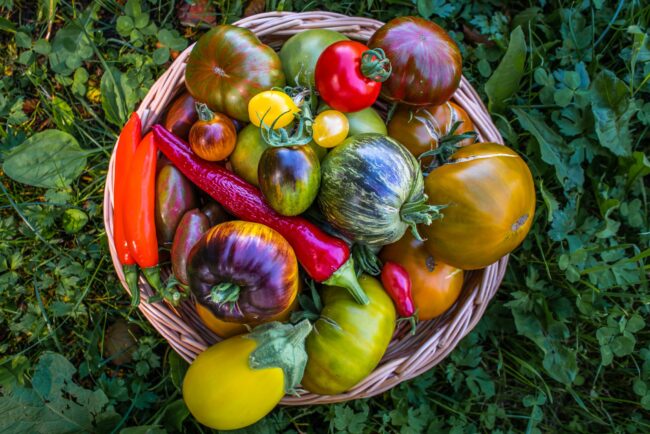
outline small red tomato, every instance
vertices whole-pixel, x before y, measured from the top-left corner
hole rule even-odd
[[[331,108],[343,112],[356,112],[370,107],[376,100],[381,90],[381,82],[387,79],[390,74],[390,64],[381,49],[371,50],[365,45],[355,41],[340,41],[331,45],[322,53],[317,62],[315,70],[315,80],[317,89],[321,97]]]

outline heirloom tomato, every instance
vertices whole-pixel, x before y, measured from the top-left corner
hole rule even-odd
[[[193,152],[204,160],[211,161],[220,161],[225,159],[231,154],[235,147],[237,135],[236,129],[232,121],[226,116],[220,113],[214,113],[204,104],[197,104],[197,111],[199,114],[199,119],[191,128],[189,134],[189,144]]]
[[[198,114],[196,111],[195,106],[196,102],[189,93],[185,92],[174,100],[170,106],[165,116],[164,124],[165,128],[179,137],[187,141],[190,129],[194,123],[198,120]]]
[[[376,110],[372,107],[367,108],[359,111],[344,113],[348,120],[349,127],[348,136],[349,137],[365,133],[375,133],[384,135],[388,135],[387,127],[384,121]],[[331,109],[327,104],[320,104],[318,111],[319,113]]]
[[[459,298],[464,278],[462,270],[435,260],[424,246],[424,242],[418,240],[408,231],[399,241],[382,248],[379,257],[383,262],[394,262],[402,266],[407,271],[411,281],[411,292],[419,320],[429,320],[438,316],[445,312]]]
[[[359,281],[371,302],[365,305],[357,303],[347,290],[339,287],[324,287],[321,292],[323,308],[319,319],[314,323],[313,330],[306,340],[308,359],[302,384],[309,391],[320,394],[338,394],[350,389],[372,372],[379,363],[389,344],[396,326],[396,312],[393,302],[378,280],[367,275],[361,275]]]
[[[218,25],[201,37],[192,50],[187,61],[185,80],[188,91],[197,101],[206,103],[211,110],[222,113],[241,121],[249,121],[248,110],[248,103],[253,96],[261,92],[285,85],[285,78],[279,56],[272,48],[262,43],[253,32],[247,29],[230,25]]]
[[[286,393],[292,393],[302,378],[307,357],[304,346],[304,340],[313,327],[305,320],[296,325],[275,322],[258,326],[249,334],[231,337],[212,346],[198,355],[187,371],[183,381],[182,391],[184,400],[191,414],[201,423],[209,427],[220,430],[230,430],[243,428],[256,422],[268,414],[280,401]]]
[[[313,140],[320,146],[326,148],[331,148],[336,146],[342,142],[347,137],[349,130],[349,122],[346,116],[341,112],[334,110],[325,110],[317,115],[313,123]]]
[[[370,50],[367,46],[355,41],[339,41],[326,48],[320,56],[316,65],[315,74],[316,87],[323,101],[336,110],[344,112],[355,112],[370,107],[376,100],[381,90],[382,82],[390,73],[389,67],[381,51]]]
[[[453,134],[458,135],[474,130],[473,123],[465,111],[453,102],[448,102],[438,106],[419,107],[411,107],[404,105],[399,106],[388,124],[388,134],[406,147],[414,156],[418,157],[423,153],[437,148],[439,140],[450,133],[455,123],[461,122]],[[456,144],[461,147],[473,143],[473,139],[466,139]]]
[[[248,111],[251,123],[259,128],[262,125],[276,129],[283,128],[289,125],[294,119],[295,114],[300,111],[290,96],[283,92],[274,90],[268,90],[255,95],[250,101],[248,105]]]
[[[462,59],[458,46],[441,27],[430,21],[417,17],[399,17],[390,21],[375,32],[368,44],[369,48],[382,48],[391,64],[392,74],[382,85],[382,95],[390,101],[419,106],[439,105],[449,100],[460,84],[462,67]]]
[[[465,270],[480,269],[493,263],[516,248],[526,236],[532,224],[535,208],[535,191],[531,172],[522,158],[510,148],[494,143],[479,143],[460,148],[452,155],[447,163],[434,169],[425,179],[425,191],[431,203],[448,205],[441,212],[445,218],[434,221],[428,226],[422,228],[426,248],[436,259]]]
[[[309,29],[295,34],[284,43],[279,53],[286,78],[288,84],[292,86],[301,86],[311,88],[315,88],[314,71],[318,59],[322,52],[332,43],[348,39],[345,35],[329,29]]]

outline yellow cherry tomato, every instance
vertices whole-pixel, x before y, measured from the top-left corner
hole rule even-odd
[[[326,148],[331,148],[336,146],[342,142],[347,137],[349,130],[349,122],[346,116],[341,112],[334,110],[327,110],[320,113],[315,119],[312,127],[313,135],[313,140],[319,145]]]
[[[249,117],[252,124],[258,127],[262,126],[262,119],[265,126],[277,129],[286,127],[294,120],[295,114],[300,111],[292,99],[288,95],[281,91],[269,90],[260,93],[256,95],[249,101],[248,108]]]
[[[311,325],[305,320],[296,325],[277,323],[271,323],[260,326],[249,334],[232,337],[216,344],[201,353],[190,366],[183,381],[183,398],[191,414],[201,423],[209,427],[220,430],[229,430],[243,428],[256,422],[269,413],[280,401],[287,391],[291,391],[300,382],[307,358],[304,348],[304,340],[311,330]]]

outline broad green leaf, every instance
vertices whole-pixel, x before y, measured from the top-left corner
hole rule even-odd
[[[166,406],[164,411],[164,415],[163,419],[166,427],[174,432],[182,432],[182,426],[184,421],[190,414],[189,410],[183,400],[184,399],[179,399]]]
[[[86,152],[81,149],[76,139],[68,133],[50,129],[33,135],[12,151],[3,163],[3,169],[6,175],[19,182],[37,187],[52,188],[67,186],[80,175],[86,165]]]
[[[32,379],[32,388],[17,387],[0,398],[0,432],[22,432],[50,434],[54,433],[101,432],[109,430],[120,420],[120,416],[116,413],[102,390],[92,391],[79,386],[72,381],[76,370],[68,360],[56,353],[46,352],[40,357]]]
[[[170,376],[173,384],[180,392],[183,380],[183,379],[188,368],[188,364],[175,352],[173,351],[169,353],[168,360]]]
[[[122,126],[127,120],[133,106],[128,103],[128,94],[134,92],[124,84],[126,78],[121,72],[114,68],[110,68],[104,72],[100,84],[102,106],[107,120],[117,126]]]
[[[142,425],[144,426],[131,427],[120,430],[119,434],[167,434],[166,430],[157,425]]]
[[[54,122],[59,129],[69,132],[71,132],[75,119],[72,109],[65,100],[62,99],[57,96],[54,96],[51,101]]]
[[[489,99],[489,110],[498,112],[504,109],[506,101],[516,93],[519,88],[519,84],[524,72],[526,56],[526,44],[524,34],[521,27],[517,27],[511,34],[507,50],[503,58],[490,78],[485,85],[485,91]]]
[[[87,223],[89,219],[88,215],[84,212],[78,209],[72,208],[65,211],[63,215],[63,227],[66,232],[71,234],[78,233]]]
[[[596,133],[602,146],[619,156],[629,156],[631,152],[632,140],[629,128],[630,120],[637,110],[636,104],[631,100],[627,87],[624,82],[617,77],[611,71],[603,70],[592,83],[591,90],[592,111],[594,115]]]
[[[95,15],[94,10],[97,6],[92,6],[78,18],[70,22],[64,27],[57,31],[52,42],[51,52],[49,56],[50,65],[53,71],[59,74],[65,75],[69,75],[76,69],[82,65],[82,62],[93,56],[92,41],[88,38],[92,31],[93,16]]]
[[[642,152],[637,151],[632,154],[633,162],[630,166],[628,170],[627,180],[626,184],[626,188],[629,188],[635,182],[639,179],[650,174],[650,161],[646,155]]]

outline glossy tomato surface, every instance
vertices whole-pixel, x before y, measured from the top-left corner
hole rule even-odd
[[[422,226],[422,234],[426,239],[426,248],[436,259],[465,270],[480,269],[493,263],[516,248],[526,236],[532,224],[535,208],[535,191],[531,173],[527,165],[517,153],[507,147],[493,143],[479,143],[461,148],[453,154],[448,163],[433,170],[425,179],[425,191],[431,204],[444,204],[449,206],[442,210],[444,218],[435,221],[429,226]]]
[[[392,74],[382,85],[382,95],[390,101],[419,106],[439,105],[449,100],[459,85],[462,71],[462,58],[457,45],[441,27],[430,21],[417,17],[399,17],[390,21],[375,32],[367,45],[371,48],[382,48],[392,65]]]
[[[411,282],[411,291],[419,320],[430,320],[444,313],[459,298],[464,278],[462,270],[435,260],[433,256],[425,249],[424,242],[415,239],[411,232],[407,231],[402,239],[383,248],[380,253],[380,259],[385,262],[394,262],[402,266],[408,272]]]
[[[279,56],[272,48],[262,43],[250,30],[230,25],[218,25],[202,36],[197,42],[188,59],[185,74],[186,86],[189,92],[197,101],[205,103],[214,111],[223,113],[240,121],[249,121],[248,104],[251,98],[260,92],[285,85],[285,78]]]
[[[364,275],[359,278],[359,282],[370,300],[369,304],[363,306],[354,300],[347,290],[337,287],[326,287],[321,291],[323,306],[320,318],[315,322],[313,330],[306,340],[308,359],[302,384],[309,391],[321,394],[337,394],[346,391],[362,380],[375,369],[383,356],[393,335],[396,323],[396,314],[394,304],[377,279]]]
[[[279,54],[288,84],[292,86],[300,85],[301,86],[315,88],[314,70],[319,57],[326,48],[335,42],[349,39],[346,36],[336,31],[325,29],[311,29],[303,31],[294,35],[285,42],[282,47]]]
[[[198,115],[195,109],[196,100],[188,93],[184,92],[172,102],[166,114],[164,124],[165,128],[179,137],[187,141],[190,129],[194,123],[198,120]]]
[[[343,112],[355,112],[370,107],[376,100],[380,93],[382,84],[363,75],[361,71],[361,57],[369,48],[360,42],[352,41],[341,41],[333,44],[323,51],[316,65],[315,74],[316,86],[321,97],[331,108]]]
[[[212,113],[212,118],[209,120],[198,120],[191,128],[189,134],[189,143],[192,150],[200,157],[208,161],[221,161],[228,157],[233,151],[235,147],[237,135],[235,126],[231,120],[226,116],[220,113]]]
[[[438,106],[416,107],[400,105],[388,124],[388,134],[406,147],[416,157],[427,151],[437,149],[439,140],[451,132],[453,125],[457,122],[462,122],[453,134],[458,135],[474,130],[474,125],[465,111],[455,103],[450,101]],[[457,144],[464,147],[472,143],[474,139],[466,139]]]
[[[348,136],[349,130],[349,122],[344,113],[334,110],[325,110],[317,115],[312,126],[313,130],[313,139],[315,143],[324,148],[331,148],[336,146],[342,142]]]

